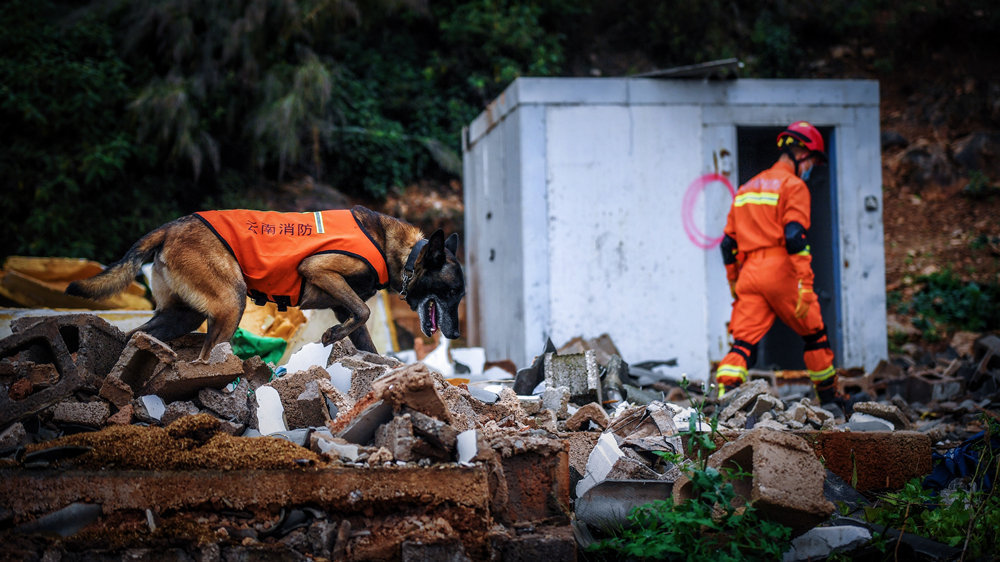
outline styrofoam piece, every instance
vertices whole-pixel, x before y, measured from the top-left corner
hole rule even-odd
[[[854,412],[845,427],[853,431],[894,431],[894,425],[889,421],[872,415],[859,412]]]
[[[577,498],[581,497],[592,487],[606,478],[618,459],[624,456],[613,433],[607,432],[601,434],[596,445],[588,458],[585,477],[577,484]]]
[[[485,350],[480,347],[472,347],[470,348],[455,348],[451,349],[451,356],[454,361],[459,362],[469,367],[471,374],[479,374],[484,372],[486,359]]]
[[[477,436],[475,429],[469,429],[458,434],[457,439],[457,446],[458,462],[463,463],[468,463],[475,457],[478,451]]]
[[[388,354],[398,359],[405,364],[412,364],[417,361],[416,354],[415,350],[404,350],[396,352]]]
[[[424,357],[422,361],[425,365],[437,371],[446,377],[454,376],[454,366],[451,362],[448,355],[448,351],[450,344],[450,340],[446,338],[442,337],[438,346]]]
[[[268,386],[262,386],[256,389],[255,394],[258,407],[257,412],[258,429],[262,435],[267,435],[288,430],[284,420],[284,409],[279,394],[275,388]]]
[[[513,381],[514,375],[503,369],[496,366],[492,366],[483,372],[484,377],[488,378],[492,380],[509,380]]]
[[[140,399],[149,416],[159,421],[165,411],[165,405],[162,399],[156,395],[143,395]]]
[[[672,416],[673,423],[679,431],[687,431],[690,426],[690,420],[692,416],[698,416],[698,412],[693,408],[689,407],[683,409]],[[712,427],[701,418],[696,423],[696,431],[701,432],[710,432]],[[672,406],[671,411],[675,411]]]
[[[326,347],[320,343],[309,343],[304,345],[288,359],[284,366],[288,373],[295,373],[300,371],[304,371],[313,366],[318,366],[325,369],[332,349],[332,344]]]
[[[353,371],[345,367],[340,362],[335,362],[325,369],[330,375],[330,382],[341,392],[347,394],[350,390],[353,375]]]

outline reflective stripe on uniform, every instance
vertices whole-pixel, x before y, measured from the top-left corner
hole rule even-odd
[[[747,378],[747,368],[735,365],[730,365],[724,364],[719,366],[716,372],[716,380],[724,376],[738,378],[741,382],[745,382]]]
[[[807,370],[809,377],[814,384],[822,382],[834,376],[837,373],[832,365],[831,366],[821,371],[815,371]]]
[[[316,228],[316,232],[320,234],[325,233],[324,229],[322,213],[317,210],[314,214]]]
[[[736,196],[734,203],[734,207],[741,207],[745,205],[763,205],[776,206],[780,195],[776,192],[746,192]]]

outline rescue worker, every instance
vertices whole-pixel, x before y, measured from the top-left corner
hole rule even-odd
[[[758,344],[778,317],[804,339],[804,361],[821,403],[842,402],[836,392],[836,372],[833,366],[833,357],[816,294],[813,289],[814,274],[812,270],[808,231],[810,227],[810,195],[806,182],[814,168],[826,162],[824,142],[820,132],[808,122],[796,121],[778,135],[777,144],[781,153],[775,164],[740,186],[728,215],[721,247],[731,293],[734,299],[730,325],[733,345],[718,367],[716,377],[720,395],[746,381],[748,369],[754,362]]]

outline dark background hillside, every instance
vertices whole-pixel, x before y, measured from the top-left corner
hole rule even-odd
[[[731,57],[745,62],[739,77],[869,78],[880,82],[887,273],[895,345],[908,339],[945,340],[955,329],[1000,330],[1000,61],[991,45],[1000,31],[1000,9],[995,2],[954,0],[787,2],[745,1],[663,2],[451,0],[357,2],[246,0],[235,2],[172,0],[66,2],[13,0],[0,5],[0,177],[3,255],[79,256],[109,262],[119,257],[140,234],[181,214],[212,207],[310,208],[365,203],[427,226],[461,226],[460,130],[517,76],[620,76]]]

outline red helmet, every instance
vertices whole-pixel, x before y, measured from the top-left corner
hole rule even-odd
[[[777,138],[777,143],[779,147],[783,148],[794,145],[803,146],[811,152],[817,153],[824,159],[826,159],[825,148],[823,138],[819,131],[811,123],[804,121],[797,121],[788,126],[785,130],[780,133]]]

